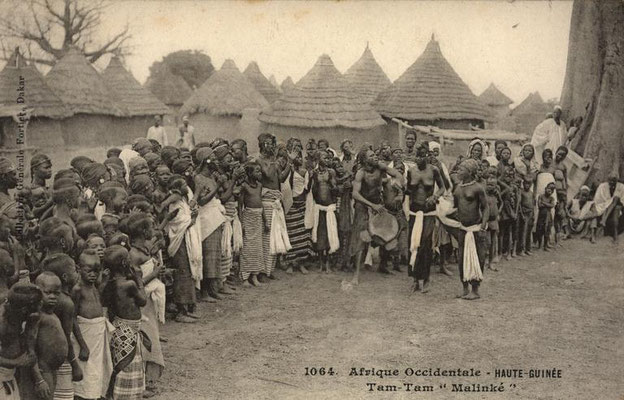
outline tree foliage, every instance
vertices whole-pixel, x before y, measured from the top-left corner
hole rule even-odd
[[[2,58],[8,59],[15,46],[20,46],[25,53],[28,60],[40,64],[51,66],[72,46],[79,48],[91,62],[95,62],[106,54],[116,54],[122,56],[129,54],[128,42],[131,38],[128,26],[118,32],[109,33],[108,37],[102,36],[103,14],[110,3],[104,0],[22,0],[18,2],[1,3],[0,16],[0,44],[2,51]]]
[[[182,50],[167,54],[162,61],[154,62],[150,68],[150,76],[157,75],[161,68],[168,68],[170,72],[183,78],[191,88],[200,87],[210,76],[214,71],[214,67],[209,56],[198,50]]]

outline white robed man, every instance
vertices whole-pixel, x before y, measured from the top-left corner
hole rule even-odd
[[[183,124],[179,127],[179,131],[180,135],[177,140],[176,147],[181,148],[185,148],[189,150],[189,151],[193,150],[195,146],[194,127],[189,124],[189,118],[186,114],[182,118]]]
[[[535,129],[530,143],[534,146],[535,152],[535,158],[541,166],[542,160],[542,152],[546,149],[550,149],[555,153],[558,148],[566,143],[567,137],[567,130],[565,122],[561,120],[562,109],[559,105],[555,106],[552,114],[552,118],[548,118],[539,124]]]
[[[161,146],[165,146],[169,145],[166,132],[162,124],[162,118],[158,115],[154,117],[154,125],[149,128],[147,134],[147,139],[153,139],[159,142]]]

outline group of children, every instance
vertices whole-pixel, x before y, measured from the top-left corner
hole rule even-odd
[[[324,140],[310,140],[305,146],[295,137],[278,146],[275,136],[263,133],[259,138],[260,155],[252,158],[247,155],[247,143],[239,139],[229,142],[221,137],[192,149],[161,146],[156,140],[136,139],[130,149],[110,149],[103,164],[82,156],[72,159],[70,168],[57,170],[52,180],[52,163],[45,154],[36,154],[31,160],[31,186],[18,190],[12,201],[8,191],[16,188],[15,170],[7,159],[0,160],[0,267],[9,290],[5,304],[0,309],[0,371],[6,397],[28,399],[135,399],[153,394],[164,367],[159,326],[169,316],[180,323],[196,323],[198,301],[215,302],[236,292],[237,288],[260,286],[278,277],[273,273],[277,265],[290,274],[296,268],[304,274],[316,263],[320,271],[331,272],[333,266],[350,271],[354,261],[354,177],[361,165],[348,140],[342,142],[338,153]],[[477,139],[472,142],[467,156],[480,162],[477,179],[486,189],[489,212],[487,227],[489,255],[484,267],[493,268],[498,258],[528,255],[538,246],[547,250],[568,234],[567,175],[563,162],[568,149],[546,150],[539,166],[530,145],[525,145],[515,160],[505,142],[495,142],[495,154],[487,156],[485,143]],[[383,206],[400,221],[398,243],[393,249],[396,270],[409,259],[407,218],[403,210],[404,189],[397,179],[382,179]],[[380,163],[404,174],[414,165],[416,136],[411,132],[406,139],[407,149],[393,149],[385,142],[375,149],[366,143],[359,154],[374,151]],[[455,167],[446,169],[436,143],[430,143],[429,163],[436,166],[450,183],[458,186]],[[433,245],[442,270],[458,244],[435,239]],[[371,264],[372,252],[369,248],[366,264]]]

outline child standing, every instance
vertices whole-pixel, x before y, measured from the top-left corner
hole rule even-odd
[[[498,180],[495,173],[488,176],[486,184],[486,195],[488,203],[489,215],[487,231],[486,230],[487,240],[489,246],[488,256],[485,262],[484,270],[489,269],[493,271],[498,271],[498,269],[492,266],[494,259],[498,252],[499,220],[499,216],[502,206],[502,202],[498,188]]]
[[[80,399],[99,399],[106,396],[112,372],[112,362],[109,344],[111,326],[106,319],[100,299],[100,294],[96,284],[101,272],[100,258],[94,249],[88,249],[83,251],[78,260],[78,268],[81,280],[73,287],[72,296],[76,309],[77,318],[74,333],[74,352],[79,354],[79,364],[83,372],[83,380],[79,382],[74,382],[74,395]]]
[[[528,179],[523,179],[523,189],[520,194],[520,210],[518,224],[519,222],[519,237],[517,249],[517,255],[531,255],[533,222],[535,214],[535,198],[532,190],[533,182]]]
[[[257,286],[261,285],[257,278],[262,269],[263,252],[262,241],[262,231],[268,232],[269,228],[264,216],[262,201],[262,183],[261,185],[262,173],[261,166],[256,162],[248,162],[245,167],[247,179],[241,186],[241,195],[239,200],[243,208],[242,215],[243,239],[244,244],[241,252],[240,261],[240,273],[244,287]]]
[[[544,251],[549,251],[551,247],[549,245],[549,238],[553,222],[552,212],[556,204],[556,200],[553,195],[555,188],[555,183],[549,183],[545,188],[544,194],[539,194],[537,199],[538,209],[538,216],[536,230],[537,239],[539,247],[543,246]]]
[[[508,260],[512,257],[512,251],[514,243],[514,229],[517,217],[518,195],[518,189],[515,184],[515,172],[513,167],[508,167],[505,171],[505,175],[502,181],[509,187],[504,190],[501,196],[503,205],[500,216],[500,229],[502,252],[504,257]]]
[[[103,261],[104,267],[110,270],[111,276],[103,291],[103,305],[108,308],[109,318],[116,330],[112,333],[111,348],[113,365],[112,390],[112,399],[141,399],[145,388],[145,374],[142,354],[141,315],[141,307],[145,306],[147,302],[140,271],[133,271],[129,265],[129,252],[117,244],[106,249]]]

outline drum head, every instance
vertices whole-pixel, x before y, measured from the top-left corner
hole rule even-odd
[[[382,243],[387,243],[398,236],[399,230],[399,226],[398,222],[394,216],[387,212],[380,212],[380,213],[373,215],[369,218],[368,230],[370,234],[374,239],[379,239]]]

